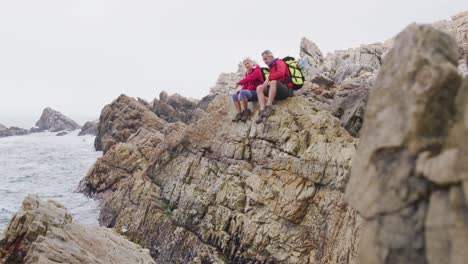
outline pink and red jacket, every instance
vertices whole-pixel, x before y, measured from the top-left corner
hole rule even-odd
[[[283,83],[290,88],[293,87],[293,83],[291,81],[291,76],[288,67],[284,61],[280,59],[274,59],[274,61],[269,65],[270,71],[269,80],[274,80],[279,81]]]
[[[260,66],[255,64],[250,72],[246,72],[245,77],[241,80],[239,82],[240,85],[242,85],[242,90],[256,90],[257,86],[263,83],[264,82],[262,73],[260,67]]]

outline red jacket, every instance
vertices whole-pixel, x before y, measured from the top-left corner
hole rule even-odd
[[[293,87],[293,83],[291,81],[291,76],[288,68],[286,64],[283,60],[279,59],[277,59],[269,66],[270,70],[269,80],[275,80],[279,81],[283,83],[287,86],[289,87]]]
[[[256,90],[257,86],[263,83],[264,82],[262,73],[259,65],[254,65],[252,70],[250,72],[246,72],[245,76],[246,77],[239,81],[239,84],[242,85],[242,90]]]

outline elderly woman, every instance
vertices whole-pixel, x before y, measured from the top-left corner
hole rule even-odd
[[[242,85],[232,96],[237,113],[232,120],[233,122],[237,122],[241,120],[244,122],[248,119],[252,112],[248,108],[248,101],[257,101],[257,94],[256,89],[259,85],[263,83],[263,77],[260,66],[255,63],[251,58],[247,58],[242,61],[246,69],[245,77],[241,80],[236,83],[236,86]]]

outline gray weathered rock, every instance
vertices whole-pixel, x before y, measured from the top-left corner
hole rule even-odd
[[[161,118],[168,122],[182,122],[187,124],[192,122],[198,118],[201,114],[196,110],[202,110],[198,108],[198,100],[186,98],[178,94],[174,94],[169,96],[166,92],[161,92],[159,100],[155,99],[153,102],[152,110]]]
[[[125,95],[121,95],[110,104],[105,106],[102,110],[98,126],[98,133],[95,139],[95,150],[101,150],[105,153],[114,145],[119,142],[126,142],[128,138],[140,128],[143,128],[150,131],[159,131],[167,124],[164,120],[160,118],[147,107],[136,100]]]
[[[316,44],[310,40],[306,38],[302,38],[300,45],[300,57],[303,63],[305,63],[303,73],[308,81],[313,80],[311,79],[317,78],[317,75],[321,75],[319,79],[329,78],[320,74],[323,72],[323,67],[324,59],[322,53]]]
[[[239,63],[237,72],[231,73],[222,73],[218,78],[215,86],[210,89],[210,95],[223,94],[223,95],[227,94],[231,94],[233,92],[237,89],[235,83],[243,78],[245,74],[246,70],[243,64]]]
[[[58,133],[57,132],[56,136],[64,136],[68,134],[68,132],[64,131],[62,131]]]
[[[438,29],[446,32],[455,38],[460,50],[460,58],[463,58],[463,54],[468,54],[468,10],[452,16],[450,20],[444,20],[433,23],[432,26]]]
[[[340,94],[336,95],[333,102],[330,107],[332,111],[334,116],[340,118],[341,124],[352,136],[357,137],[362,126],[365,110],[367,103],[369,93],[368,89],[362,88],[364,89],[354,90],[341,96]]]
[[[98,133],[98,125],[99,121],[97,120],[93,121],[89,121],[84,124],[79,133],[78,136],[91,135],[96,136]]]
[[[40,119],[36,122],[35,126],[38,128],[37,131],[45,131],[47,130],[53,132],[57,132],[63,130],[73,130],[81,128],[76,122],[65,116],[61,113],[52,109],[48,107],[44,109]]]
[[[360,264],[399,263],[466,263],[468,243],[468,210],[465,183],[467,178],[468,150],[466,142],[468,135],[468,79],[462,85],[462,78],[456,69],[459,56],[457,43],[451,36],[428,26],[413,24],[396,37],[393,48],[386,57],[375,86],[370,95],[358,149],[352,168],[352,176],[346,191],[346,199],[366,220],[361,241]]]
[[[5,126],[1,124],[0,125],[0,138],[4,137],[13,136],[17,136],[30,134],[28,130],[17,127],[12,127],[8,128]]]
[[[66,208],[54,201],[43,202],[37,196],[29,195],[24,200],[21,208],[13,217],[0,242],[0,263],[11,264],[19,263],[32,264],[68,263],[73,264],[106,263],[137,263],[148,264],[155,263],[150,256],[148,251],[133,243],[109,229],[101,227],[85,227],[75,223]]]

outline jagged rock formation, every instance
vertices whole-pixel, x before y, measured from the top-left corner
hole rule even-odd
[[[31,132],[41,132],[47,130],[53,132],[57,132],[63,130],[73,130],[81,128],[76,122],[65,116],[61,113],[52,109],[48,107],[43,110],[42,115],[35,125],[38,129],[32,129]]]
[[[96,136],[98,133],[98,120],[94,121],[89,121],[84,124],[79,133],[78,136],[91,135]]]
[[[225,94],[230,94],[235,91],[236,91],[237,87],[236,87],[235,83],[243,78],[245,74],[246,70],[243,64],[244,63],[239,63],[238,66],[238,70],[234,73],[222,73],[218,78],[215,86],[210,89],[210,95]]]
[[[429,26],[411,25],[396,37],[393,48],[385,59],[374,89],[371,92],[357,154],[353,163],[352,176],[346,192],[346,199],[366,220],[361,242],[360,264],[399,263],[465,263],[468,258],[468,203],[467,194],[468,148],[466,142],[468,135],[468,79],[463,79],[457,70],[459,51],[456,41],[449,35]]]
[[[369,94],[369,90],[364,88],[357,89],[344,93],[342,96],[341,93],[337,93],[334,100],[330,106],[333,114],[335,116],[341,120],[341,125],[353,136],[358,137],[363,122],[364,114]]]
[[[279,103],[275,114],[263,124],[257,125],[253,122],[236,124],[229,121],[233,113],[229,96],[216,96],[209,105],[206,115],[196,122],[187,126],[181,123],[165,124],[162,128],[158,125],[161,120],[153,115],[152,127],[141,127],[132,135],[109,148],[106,154],[98,160],[80,185],[82,191],[102,200],[102,208],[99,221],[105,226],[114,228],[132,240],[150,249],[152,255],[158,263],[223,263],[227,261],[234,263],[356,263],[355,256],[358,246],[360,217],[343,202],[343,192],[348,179],[351,160],[355,150],[355,141],[340,125],[339,120],[322,110],[306,99],[298,97]],[[120,98],[103,111],[103,116],[115,116],[118,112],[121,120],[129,120],[130,112],[122,112],[128,107]],[[100,128],[109,126],[111,119],[101,117]],[[134,105],[133,101],[126,100],[129,105]]]
[[[437,22],[432,24],[432,26],[438,29],[446,32],[455,38],[458,45],[462,50],[462,52],[467,53],[468,51],[468,11],[464,11],[451,17],[451,20],[445,20]]]
[[[0,138],[4,137],[13,136],[17,136],[30,134],[28,130],[17,127],[12,127],[8,128],[5,126],[1,124],[0,125]]]
[[[110,104],[103,108],[98,125],[98,133],[95,139],[95,149],[104,151],[104,155],[114,144],[121,142],[126,142],[129,137],[136,132],[140,127],[153,132],[158,132],[165,126],[166,122],[160,118],[145,105],[132,98],[125,95],[121,95]]]
[[[159,96],[159,100],[155,99],[153,102],[152,110],[161,118],[169,122],[182,122],[187,124],[192,122],[196,120],[205,114],[204,109],[199,106],[199,101],[194,99],[188,99],[178,94],[174,94],[169,96],[166,92],[161,92]]]
[[[66,263],[75,264],[104,263],[140,263],[149,264],[154,263],[147,250],[143,249],[139,246],[132,243],[109,229],[101,227],[84,227],[73,222],[72,217],[63,206],[53,201],[44,202],[36,196],[29,195],[24,200],[21,208],[13,217],[8,227],[0,241],[0,262],[11,264],[19,263],[32,264]]]

